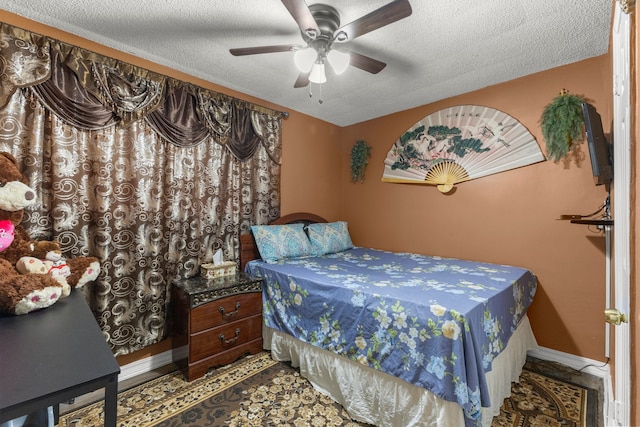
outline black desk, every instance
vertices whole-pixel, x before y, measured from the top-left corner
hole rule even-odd
[[[117,414],[117,380],[120,369],[81,291],[73,289],[72,294],[46,309],[19,316],[0,317],[0,423],[52,406],[57,419],[59,412],[59,404],[78,396],[105,387],[105,426],[115,426]]]

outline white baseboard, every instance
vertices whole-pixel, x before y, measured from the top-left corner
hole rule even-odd
[[[139,375],[143,374],[170,364],[177,360],[187,358],[188,354],[187,345],[174,350],[170,350],[121,366],[121,372],[118,377],[118,381],[121,382]]]
[[[539,347],[536,349],[528,351],[528,355],[538,359],[560,363],[576,370],[580,370],[585,373],[591,375],[607,380],[610,376],[610,367],[608,363],[606,364],[603,362],[570,354],[547,348]]]

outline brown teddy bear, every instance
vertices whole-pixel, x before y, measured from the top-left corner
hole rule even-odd
[[[10,220],[15,226],[13,242],[0,253],[0,259],[7,261],[2,263],[3,270],[10,267],[10,271],[6,274],[0,273],[0,313],[13,314],[25,314],[37,309],[45,308],[56,302],[62,294],[61,284],[49,274],[39,274],[31,273],[20,275],[15,266],[22,257],[32,257],[46,259],[46,255],[50,248],[58,244],[53,242],[33,240],[20,224],[23,217],[23,209],[36,201],[36,194],[27,184],[26,179],[20,171],[16,160],[10,153],[0,152],[0,220]],[[71,288],[81,287],[87,283],[96,279],[100,272],[100,265],[98,259],[94,257],[75,257],[66,259],[69,274],[65,278]],[[30,299],[31,303],[24,303],[25,298]]]

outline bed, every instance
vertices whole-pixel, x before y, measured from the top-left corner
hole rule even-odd
[[[252,233],[241,236],[241,266],[246,272],[263,278],[264,347],[278,360],[291,362],[319,390],[340,403],[355,420],[379,426],[489,426],[511,388],[511,383],[518,380],[528,350],[535,348],[536,344],[526,312],[534,297],[537,281],[533,273],[523,268],[359,247],[352,245],[346,221],[328,222],[316,214],[298,213],[281,217],[267,226],[253,226]]]

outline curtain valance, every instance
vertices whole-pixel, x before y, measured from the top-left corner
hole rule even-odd
[[[114,113],[81,85],[76,77],[60,60],[60,54],[55,50],[51,50],[51,69],[50,78],[38,84],[31,86],[33,92],[47,108],[53,112],[66,122],[81,129],[90,130],[100,129],[114,125],[118,120]]]
[[[81,129],[96,130],[115,125],[126,126],[137,120],[143,119],[165,140],[179,146],[194,146],[210,138],[218,144],[225,145],[236,158],[243,160],[250,158],[262,143],[272,161],[280,163],[280,121],[285,114],[146,70],[141,68],[5,24],[0,24],[0,108],[4,107],[15,91],[20,88],[29,87],[45,106],[69,123]]]
[[[0,23],[0,122],[5,124],[0,133],[0,150],[13,154],[37,195],[38,203],[25,210],[22,224],[32,238],[59,241],[63,256],[92,255],[101,261],[100,277],[82,289],[115,356],[140,350],[171,335],[171,287],[175,280],[200,274],[200,267],[222,249],[225,260],[238,261],[240,252],[239,237],[255,224],[265,224],[280,216],[281,127],[282,113],[184,82]]]

